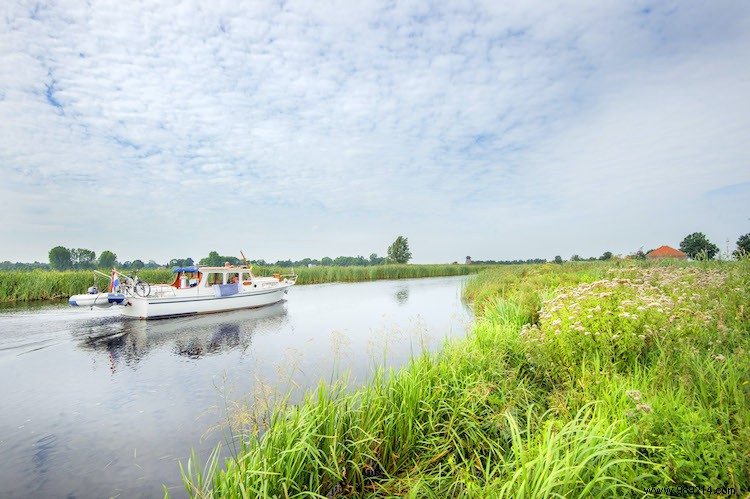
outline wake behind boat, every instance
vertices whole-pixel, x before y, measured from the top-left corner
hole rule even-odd
[[[295,284],[297,276],[293,273],[286,275],[275,274],[271,277],[260,277],[253,274],[250,267],[236,267],[228,264],[223,267],[186,267],[174,269],[175,279],[171,284],[149,284],[112,270],[109,293],[100,293],[94,288],[89,288],[89,294],[71,296],[69,304],[76,306],[110,306],[115,304],[122,305],[121,314],[130,317],[145,319],[193,315],[261,307],[281,301],[289,288]]]

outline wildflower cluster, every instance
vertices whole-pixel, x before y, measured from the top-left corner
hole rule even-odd
[[[603,364],[621,371],[630,371],[637,363],[648,364],[653,353],[665,349],[679,349],[681,344],[688,348],[701,330],[715,322],[717,300],[711,301],[727,277],[719,271],[709,272],[697,272],[692,269],[667,268],[643,268],[615,271],[606,279],[562,289],[558,295],[543,304],[537,324],[524,326],[521,334],[527,358],[531,363],[541,368],[553,379],[564,379],[572,375],[586,358],[590,360],[596,357]]]
[[[644,402],[641,402],[642,396],[641,392],[637,390],[627,390],[626,393],[627,397],[635,404],[635,409],[645,414],[652,412],[652,407],[648,404]],[[636,417],[636,413],[632,411],[628,411],[627,414],[630,420]]]

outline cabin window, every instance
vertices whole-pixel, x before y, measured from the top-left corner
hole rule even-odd
[[[206,286],[211,286],[219,284],[223,284],[223,273],[209,273],[206,280]]]
[[[235,272],[231,272],[226,274],[226,284],[237,283],[239,282],[239,273]]]
[[[244,272],[242,273],[241,274],[241,279],[242,283],[246,285],[250,285],[252,282],[252,275],[248,272]]]

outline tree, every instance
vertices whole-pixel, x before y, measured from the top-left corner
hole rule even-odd
[[[598,259],[604,261],[609,260],[611,259],[613,255],[612,252],[608,251],[607,251],[603,253],[603,255]]]
[[[131,269],[135,271],[142,269],[145,266],[143,261],[139,259],[135,259],[131,264]]]
[[[198,265],[204,266],[221,267],[227,262],[234,266],[238,266],[240,264],[240,260],[236,257],[227,256],[223,256],[219,255],[217,251],[211,251],[207,257],[200,260]]]
[[[376,253],[372,253],[369,258],[369,264],[372,265],[379,265],[383,264],[385,259],[383,257],[379,257]]]
[[[559,256],[555,256],[554,261],[555,264],[563,264],[563,260],[562,260],[561,256],[557,255]]]
[[[349,266],[353,265],[353,258],[351,257],[341,256],[337,256],[333,261],[332,265],[337,266]]]
[[[73,268],[78,269],[90,269],[94,267],[96,262],[96,255],[94,251],[82,248],[78,248],[76,249],[71,249],[70,251]]]
[[[107,249],[100,254],[98,261],[98,267],[101,269],[109,269],[113,268],[116,264],[117,255]]]
[[[194,263],[193,259],[188,257],[189,258],[181,259],[171,259],[167,265],[169,267],[191,267],[195,264]]]
[[[222,261],[220,256],[217,251],[210,251],[207,257],[200,260],[199,264],[203,266],[211,266],[215,267],[223,265],[223,261]]]
[[[732,253],[737,258],[750,256],[750,232],[740,237],[737,241],[737,249]]]
[[[407,263],[413,257],[409,250],[408,239],[402,236],[398,236],[392,245],[388,249],[388,259],[390,262],[403,264]]]
[[[711,260],[719,252],[719,248],[708,240],[704,234],[700,232],[696,232],[687,236],[686,236],[680,244],[680,250],[687,254],[692,259],[702,259]]]
[[[633,259],[640,260],[646,260],[646,253],[644,252],[642,246],[641,248],[631,255],[630,255]]]
[[[575,254],[571,256],[571,261],[581,261],[581,257],[577,254]]]
[[[66,270],[72,267],[71,253],[69,249],[61,246],[53,247],[49,252],[49,263],[51,268],[55,270]]]

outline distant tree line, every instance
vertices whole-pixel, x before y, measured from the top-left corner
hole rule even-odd
[[[163,267],[190,267],[197,263],[191,258],[174,258],[162,265],[151,259],[146,263],[139,259],[121,262],[117,260],[117,255],[109,250],[103,251],[98,257],[94,251],[83,248],[66,248],[62,246],[56,246],[49,251],[49,263],[38,262],[28,263],[4,261],[0,263],[0,270],[67,270],[110,269],[114,267],[125,270],[153,269]],[[300,267],[315,266],[364,266],[381,265],[389,263],[407,263],[412,257],[406,237],[398,236],[388,249],[388,255],[382,258],[373,252],[368,258],[361,256],[339,256],[335,258],[325,257],[320,259],[306,258],[299,260],[279,260],[275,262],[267,262],[261,259],[249,260],[250,264],[260,266]],[[695,260],[711,260],[719,254],[719,248],[714,244],[701,232],[696,232],[684,237],[679,249]],[[212,250],[208,256],[199,260],[197,264],[204,266],[222,266],[227,262],[236,266],[244,263],[240,258],[232,256],[223,256]],[[475,264],[495,264],[504,265],[545,263],[548,261],[540,258],[521,260],[472,260],[468,256],[466,261]],[[738,237],[736,248],[732,253],[733,258],[750,257],[750,233]],[[612,252],[606,251],[599,257],[584,258],[576,254],[571,256],[570,261],[603,261],[613,258]],[[634,259],[645,259],[650,250],[644,252],[642,248],[626,257]],[[564,260],[559,255],[552,259],[554,263],[562,264]]]
[[[0,269],[5,271],[10,270],[34,270],[36,269],[49,270],[50,268],[49,264],[36,261],[32,263],[14,262],[4,261],[0,263]]]
[[[596,257],[591,257],[585,258],[581,257],[577,254],[572,255],[570,261],[604,261],[612,259],[613,255],[611,251],[605,251],[602,256]]]
[[[116,255],[112,252],[108,250],[103,251],[97,259],[95,252],[91,250],[82,248],[73,248],[69,249],[62,246],[56,246],[50,250],[48,255],[50,268],[57,270],[82,270],[99,268],[100,269],[107,269],[113,267],[116,263]]]
[[[67,270],[73,270],[110,269],[114,267],[124,270],[130,270],[151,269],[163,267],[188,267],[193,266],[197,263],[191,258],[173,258],[167,263],[162,265],[151,259],[146,263],[139,259],[121,262],[117,260],[117,255],[111,251],[105,250],[98,257],[94,251],[82,248],[68,248],[61,246],[56,246],[49,251],[48,256],[49,260],[48,264],[37,262],[32,264],[4,262],[0,263],[0,270],[18,270],[49,269],[62,271]],[[408,238],[399,235],[394,242],[388,249],[388,257],[379,257],[376,253],[372,253],[368,258],[361,256],[340,256],[333,259],[325,256],[321,260],[308,258],[294,261],[290,260],[281,260],[274,262],[267,262],[263,260],[251,260],[249,264],[261,266],[280,266],[284,267],[317,265],[330,266],[358,266],[381,265],[387,263],[408,263],[412,256],[408,244]],[[239,266],[245,261],[235,256],[224,256],[215,251],[210,251],[208,256],[199,260],[197,265],[206,266],[223,266],[227,261],[230,265]]]
[[[300,260],[279,260],[275,262],[268,262],[262,259],[255,259],[247,261],[252,265],[263,266],[298,267],[317,266],[358,266],[381,265],[386,263],[387,258],[383,257],[379,257],[375,252],[368,258],[361,256],[340,256],[333,259],[329,257],[324,257],[320,259],[305,258]],[[227,262],[231,265],[240,265],[245,263],[241,259],[231,256],[221,256],[215,251],[211,251],[208,256],[199,260],[198,264],[202,266],[222,266]]]
[[[388,257],[380,257],[374,252],[367,259],[363,256],[339,256],[335,258],[325,257],[320,259],[306,258],[299,260],[279,260],[275,262],[267,262],[262,259],[250,260],[248,264],[260,266],[301,267],[316,266],[367,266],[382,265],[388,263],[407,263],[412,257],[408,243],[408,238],[399,235],[388,249]],[[207,257],[198,261],[199,265],[206,266],[221,266],[228,262],[231,265],[239,265],[245,262],[236,257],[219,255],[217,251],[211,251]]]
[[[690,259],[697,260],[712,260],[720,254],[719,247],[713,243],[701,232],[696,232],[686,236],[681,242],[679,246],[680,251],[686,253]],[[750,257],[750,233],[738,237],[736,243],[736,247],[731,256],[737,259]],[[644,253],[642,249],[630,256],[639,259],[646,259],[646,255],[654,250],[652,249]]]
[[[720,254],[719,247],[713,243],[702,232],[695,232],[685,237],[681,242],[679,246],[680,251],[684,252],[691,260],[712,260]],[[730,255],[737,259],[750,257],[750,233],[738,237],[736,244],[736,248]],[[648,254],[656,248],[645,251],[641,248],[625,258],[640,260],[645,260]],[[590,261],[598,259],[593,257],[585,259],[577,255],[572,255],[571,261]],[[612,252],[606,252],[597,260],[606,260],[613,257]],[[563,263],[562,257],[557,256],[554,261],[557,263]]]
[[[546,259],[534,258],[536,259],[518,260],[475,260],[469,259],[471,264],[501,265],[508,265],[531,264],[540,264],[548,262]]]
[[[35,269],[54,270],[78,270],[109,269],[115,267],[125,270],[153,269],[163,267],[188,267],[196,265],[194,258],[174,258],[163,264],[150,260],[146,263],[139,259],[121,262],[117,260],[117,255],[110,251],[104,251],[97,259],[95,251],[84,249],[69,249],[61,246],[57,246],[49,251],[49,263],[13,263],[8,261],[0,263],[0,270],[31,270]],[[339,256],[335,258],[325,257],[320,259],[306,258],[299,260],[279,260],[275,262],[268,262],[262,259],[249,260],[250,265],[265,266],[299,267],[316,266],[360,266],[381,265],[387,263],[401,263],[373,253],[367,258],[360,256]],[[243,265],[244,261],[239,257],[221,255],[216,251],[211,251],[208,256],[200,259],[197,264],[203,266],[222,266],[226,263],[235,266]]]

